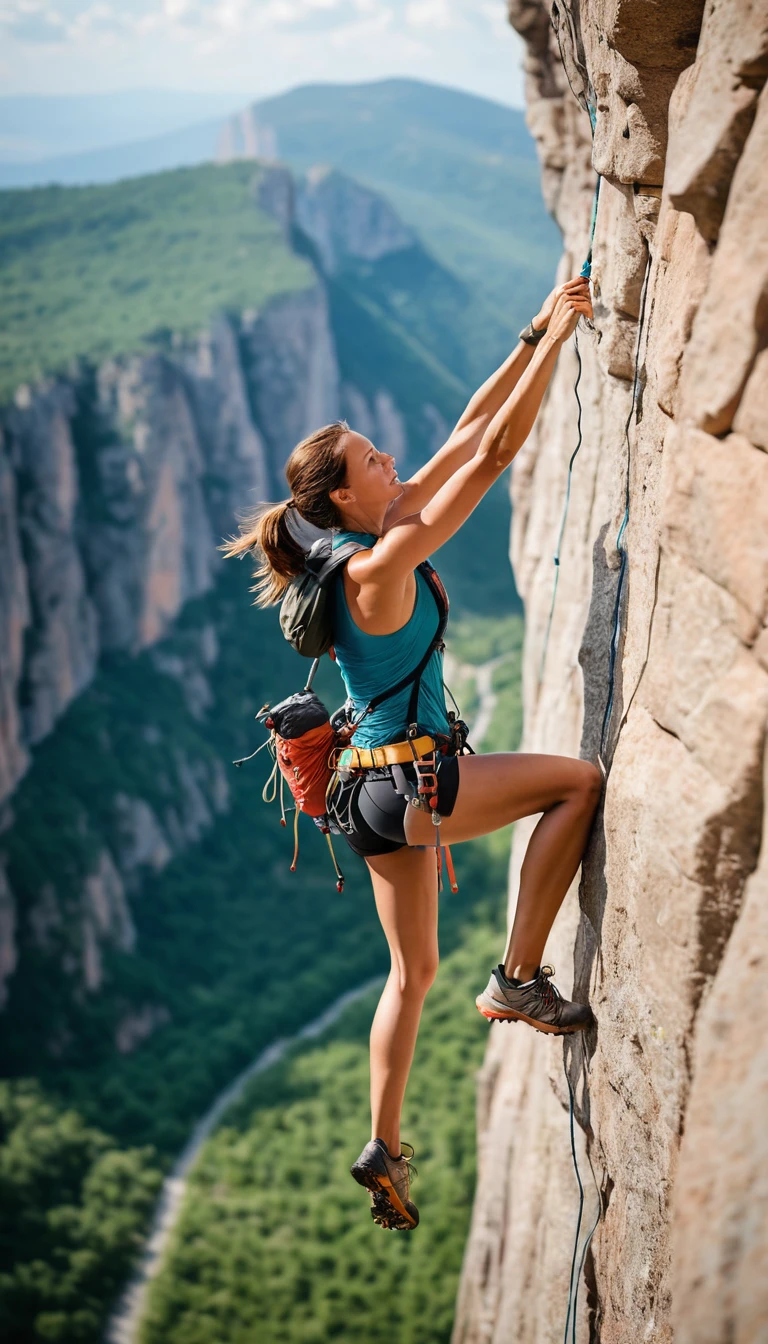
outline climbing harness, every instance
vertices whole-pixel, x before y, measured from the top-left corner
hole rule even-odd
[[[434,649],[443,649],[449,609],[448,595],[437,573],[428,560],[419,566],[427,581],[437,606],[439,615],[437,632],[415,669],[390,689],[375,696],[358,716],[350,720],[351,733],[355,731],[364,718],[386,699],[396,694],[411,683],[412,687],[407,711],[408,726],[405,741],[367,749],[351,746],[339,754],[336,770],[336,780],[329,785],[329,800],[332,811],[337,783],[369,768],[391,765],[396,792],[404,794],[411,805],[428,809],[434,823],[438,889],[442,891],[442,848],[452,891],[458,891],[450,847],[441,845],[440,832],[441,817],[438,808],[438,755],[448,750],[457,755],[473,751],[467,742],[468,728],[457,710],[446,712],[451,728],[450,737],[444,737],[440,749],[435,738],[421,733],[417,718],[421,678]],[[411,759],[416,777],[416,789],[412,789],[402,772],[396,773],[397,764]],[[349,824],[349,818],[336,815],[335,819],[342,829]],[[446,687],[454,704],[455,700],[450,690]]]
[[[414,722],[408,727],[407,740],[412,750],[414,768],[418,782],[416,796],[410,801],[429,810],[434,829],[438,880],[438,891],[442,890],[442,856],[440,834],[440,829],[442,818],[438,810],[438,785],[437,774],[438,766],[435,749],[419,758],[415,745],[417,726]],[[458,889],[449,845],[445,847],[446,863],[451,890],[456,893]]]

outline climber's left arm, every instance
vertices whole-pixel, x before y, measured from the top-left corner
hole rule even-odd
[[[491,421],[508,399],[531,360],[537,346],[521,341],[502,364],[473,395],[459,420],[445,443],[428,462],[403,483],[403,492],[389,506],[384,522],[384,531],[397,521],[420,511],[455,472],[473,458]],[[532,323],[538,331],[546,328],[557,298],[563,292],[570,292],[579,297],[589,297],[588,281],[579,276],[554,289],[545,301]]]

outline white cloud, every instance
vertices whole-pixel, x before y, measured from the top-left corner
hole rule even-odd
[[[60,42],[66,38],[66,22],[53,6],[36,0],[10,0],[10,3],[0,5],[0,27],[5,28],[16,41],[34,43]]]
[[[410,0],[405,9],[405,19],[407,26],[415,28],[426,28],[432,30],[453,28],[460,25],[461,21],[460,17],[448,0]]]
[[[381,6],[371,13],[369,17],[336,28],[329,35],[330,43],[337,48],[349,48],[360,43],[364,43],[379,36],[392,27],[393,19],[392,13],[388,6]]]
[[[263,97],[309,81],[359,82],[404,75],[462,88],[518,106],[522,104],[521,43],[505,21],[505,0],[0,0],[1,64],[6,92],[80,92],[138,87],[159,87],[206,91],[249,90],[252,97]]]

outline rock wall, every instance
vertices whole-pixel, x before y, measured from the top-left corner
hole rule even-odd
[[[511,0],[511,21],[526,39],[529,122],[539,147],[545,196],[564,233],[561,278],[577,273],[587,253],[592,185],[590,121],[575,92],[596,108],[592,164],[602,176],[594,242],[595,331],[579,333],[584,442],[576,459],[550,638],[545,643],[569,459],[577,443],[574,348],[564,350],[539,422],[513,467],[513,565],[526,610],[524,749],[604,759],[606,791],[580,877],[559,914],[547,951],[564,992],[592,1002],[599,1024],[580,1044],[494,1026],[479,1087],[479,1183],[459,1298],[453,1344],[553,1344],[563,1338],[578,1198],[569,1152],[567,1071],[576,1092],[577,1148],[586,1189],[580,1248],[598,1212],[602,1215],[583,1262],[575,1339],[612,1344],[643,1340],[659,1344],[757,1344],[768,1339],[766,1148],[768,1057],[760,1024],[767,1003],[766,852],[763,829],[768,669],[768,304],[768,10],[749,0],[686,0],[666,7],[636,0],[557,0],[552,13],[540,0]],[[517,826],[510,873],[513,905],[517,875],[533,821]],[[606,723],[616,595],[620,598],[613,703]],[[621,554],[617,542],[627,500],[626,567],[620,593]]]

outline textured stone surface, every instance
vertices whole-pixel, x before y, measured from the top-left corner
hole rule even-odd
[[[768,1338],[768,1309],[764,1295],[754,1289],[764,1278],[765,1252],[768,1241],[768,1129],[764,1123],[768,1100],[768,1052],[757,1047],[751,1025],[768,1007],[768,833],[764,833],[760,864],[747,883],[741,912],[699,1020],[693,1063],[693,1078],[686,1119],[687,1138],[683,1145],[676,1186],[673,1238],[677,1269],[673,1316],[678,1344],[718,1344],[722,1339],[747,1344]],[[700,1229],[700,1235],[691,1237],[692,1228]]]
[[[563,1048],[576,1091],[580,1154],[590,1154],[602,1196],[602,1218],[585,1257],[577,1318],[578,1343],[753,1344],[768,1338],[768,1292],[762,1268],[768,1249],[764,1127],[768,1052],[756,1025],[762,1004],[767,952],[763,765],[768,705],[768,475],[765,468],[766,359],[764,6],[733,0],[675,6],[585,0],[557,8],[570,82],[597,92],[596,162],[604,171],[594,248],[595,334],[579,333],[584,439],[574,470],[554,618],[545,644],[568,461],[576,443],[575,358],[564,351],[539,422],[514,464],[512,558],[526,613],[524,749],[603,758],[608,772],[604,799],[580,875],[557,918],[546,952],[566,993],[591,999],[599,1025],[586,1039],[590,1087],[584,1092],[579,1048],[494,1027],[480,1084],[480,1178],[458,1305],[454,1344],[557,1344],[563,1337],[577,1196],[570,1164]],[[566,86],[544,3],[511,0],[511,20],[527,39],[529,118],[541,152],[544,187],[564,234],[563,276],[578,270],[584,255],[589,215],[589,121]],[[608,720],[609,664],[626,482],[630,506],[612,714]],[[511,905],[531,823],[516,828],[511,870]],[[598,1203],[587,1164],[580,1161],[588,1201]],[[638,332],[645,283],[645,322]]]
[[[670,149],[667,180],[670,199],[677,209],[692,213],[704,238],[716,240],[735,169],[754,116],[757,95],[768,74],[768,13],[762,0],[709,0],[705,6],[696,60],[691,72],[688,110],[684,123]]]
[[[250,398],[267,447],[271,469],[269,498],[284,498],[286,489],[283,467],[294,445],[318,426],[337,417],[339,401],[339,375],[324,286],[318,283],[316,287],[270,303],[258,314],[244,316],[242,343]]]

